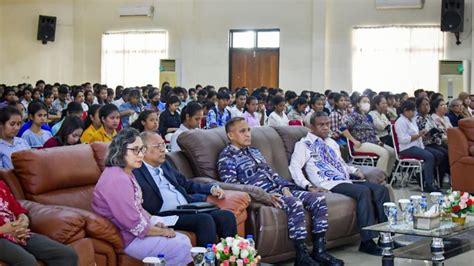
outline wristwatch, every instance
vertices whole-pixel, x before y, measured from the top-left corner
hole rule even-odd
[[[210,193],[211,191],[211,195],[214,189],[218,189],[221,187],[218,185],[213,185],[211,188]]]
[[[308,189],[313,188],[313,186],[309,184],[307,186],[306,184],[305,190],[310,190]]]

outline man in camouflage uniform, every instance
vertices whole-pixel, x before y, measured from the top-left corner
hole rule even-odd
[[[220,154],[218,162],[218,170],[220,177],[224,182],[231,183],[236,183],[256,186],[271,194],[273,206],[285,210],[288,217],[289,238],[293,240],[297,257],[294,265],[319,265],[319,263],[326,265],[343,265],[343,261],[336,259],[326,252],[325,245],[325,233],[328,227],[327,218],[327,207],[325,198],[322,194],[305,191],[272,171],[265,159],[259,150],[250,147],[251,139],[250,128],[244,118],[238,117],[231,119],[225,126],[230,143]],[[311,256],[309,256],[305,243],[307,236],[304,208],[311,212],[314,246],[313,251]]]

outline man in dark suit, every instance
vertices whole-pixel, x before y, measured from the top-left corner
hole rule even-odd
[[[219,186],[212,184],[201,184],[190,181],[176,170],[172,166],[165,158],[166,149],[164,141],[157,133],[151,132],[145,132],[140,135],[147,149],[142,167],[134,170],[133,173],[142,190],[144,200],[142,205],[151,215],[159,215],[160,212],[176,209],[177,206],[194,202],[205,202],[208,194],[223,199],[226,193]],[[225,210],[216,210],[207,213],[189,214],[180,214],[174,229],[181,230],[191,231],[196,234],[198,246],[206,247],[207,244],[211,244],[216,242],[216,233],[221,238],[236,236],[237,228],[235,216],[232,212]]]

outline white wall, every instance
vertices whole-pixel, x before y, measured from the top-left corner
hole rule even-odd
[[[420,10],[398,10],[382,11],[374,9],[374,0],[136,0],[0,0],[0,83],[34,82],[40,78],[50,82],[81,83],[85,81],[100,82],[100,62],[101,34],[107,31],[133,29],[166,29],[169,33],[169,57],[180,59],[182,64],[182,85],[188,87],[200,84],[228,85],[228,35],[230,29],[255,28],[281,28],[280,67],[280,88],[299,90],[311,88],[321,91],[326,88],[351,89],[351,31],[353,26],[399,24],[440,24],[440,0],[425,1],[425,7]],[[447,42],[446,59],[472,59],[472,36],[468,35],[472,28],[472,0],[466,0],[465,33],[460,37],[466,40],[457,48],[450,33]],[[55,42],[42,45],[36,38],[38,14],[58,16],[58,22]],[[122,18],[117,15],[118,7],[127,3],[139,3],[155,5],[155,16],[151,18]]]

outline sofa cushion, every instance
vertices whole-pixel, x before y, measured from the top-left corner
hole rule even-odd
[[[100,142],[94,142],[90,144],[90,145],[93,150],[95,159],[99,167],[101,172],[105,169],[105,160],[108,152],[108,148],[110,143]]]
[[[471,145],[469,148],[469,152],[470,156],[474,156],[474,145]]]
[[[465,134],[469,141],[474,141],[474,118],[464,118],[466,119],[461,119],[458,124],[458,126],[463,132]]]
[[[40,194],[61,189],[74,188],[89,185],[94,185],[97,181],[101,173],[99,168],[95,160],[92,148],[86,144],[58,147],[39,150],[28,150],[15,153],[12,155],[12,159],[15,171],[24,190],[30,194]]]
[[[291,160],[291,157],[293,153],[295,144],[302,138],[306,136],[309,131],[310,130],[306,127],[300,126],[299,127],[293,126],[280,126],[276,127],[273,127],[279,135],[283,142],[288,159]]]

